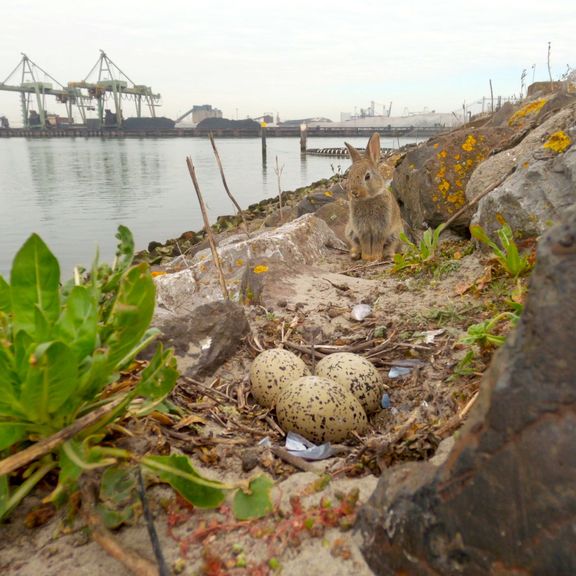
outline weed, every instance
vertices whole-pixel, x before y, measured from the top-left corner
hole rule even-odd
[[[501,227],[497,232],[501,247],[494,242],[480,225],[470,225],[470,231],[473,237],[490,247],[497,260],[507,274],[515,278],[527,272],[533,267],[533,263],[528,256],[520,254],[518,247],[514,239],[513,233],[511,228],[507,223],[503,222]]]
[[[441,224],[433,230],[429,228],[424,233],[418,244],[413,243],[403,231],[399,236],[405,246],[405,252],[394,254],[394,265],[392,271],[397,272],[410,268],[415,268],[427,264],[435,258],[438,252],[440,234],[445,226]]]
[[[467,331],[467,335],[460,340],[461,343],[467,345],[478,345],[484,349],[501,346],[507,337],[496,332],[496,328],[504,322],[509,322],[516,323],[519,317],[518,315],[512,312],[502,312],[492,318],[470,326]]]
[[[132,265],[134,245],[130,231],[121,225],[117,235],[119,242],[116,261],[113,266],[99,265],[97,258],[88,277],[77,271],[73,280],[61,287],[59,262],[39,236],[32,234],[15,256],[9,283],[0,276],[0,457],[5,456],[0,462],[0,519],[5,518],[50,471],[58,472],[58,485],[46,501],[60,501],[75,489],[81,476],[95,469],[107,469],[101,478],[101,492],[113,506],[103,514],[113,523],[124,520],[123,513],[117,509],[134,487],[134,478],[125,464],[138,464],[167,483],[196,506],[212,507],[220,504],[230,486],[201,477],[185,456],[139,456],[104,441],[111,426],[129,412],[133,416],[144,416],[160,405],[175,386],[178,375],[173,350],[165,350],[160,344],[146,368],[132,368],[134,358],[155,339],[159,331],[149,328],[155,306],[155,286],[147,264]],[[244,497],[241,513],[251,504],[260,511],[265,509],[269,486],[251,484],[252,495]],[[112,386],[122,375],[130,373],[125,386]],[[25,467],[23,474],[9,476]]]

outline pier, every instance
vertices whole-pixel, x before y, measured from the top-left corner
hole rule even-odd
[[[55,128],[0,128],[0,138],[24,137],[29,138],[161,138],[207,137],[211,131],[216,138],[260,138],[260,130],[232,129],[210,130],[204,130],[192,128],[178,128],[155,130],[125,130],[114,128],[89,129],[83,126],[73,127]],[[446,131],[445,127],[441,126],[371,127],[332,128],[307,126],[308,137],[369,137],[373,132],[377,132],[384,137],[412,137],[426,139]],[[266,137],[300,137],[300,129],[296,127],[268,126],[266,130]]]

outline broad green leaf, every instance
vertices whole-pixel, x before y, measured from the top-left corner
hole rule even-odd
[[[97,344],[97,326],[98,316],[97,304],[87,288],[82,286],[75,286],[71,291],[66,302],[65,308],[57,323],[57,332],[60,338],[64,341],[77,353],[78,361],[80,361],[93,352]]]
[[[113,375],[109,368],[108,351],[104,349],[97,349],[94,354],[85,358],[82,362],[79,369],[80,374],[77,395],[74,399],[80,402],[94,398],[113,380]]]
[[[13,358],[9,351],[0,341],[0,414],[12,414],[11,408],[16,407],[16,391],[14,385],[15,374],[13,368]],[[7,412],[4,410],[8,408]]]
[[[273,506],[270,496],[270,492],[274,482],[269,478],[262,475],[252,480],[249,485],[249,492],[246,493],[240,490],[237,491],[234,497],[232,508],[234,514],[237,519],[242,520],[260,518],[272,512]]]
[[[106,528],[113,530],[118,528],[124,524],[129,524],[134,519],[136,503],[135,503],[130,506],[126,506],[118,510],[109,507],[99,502],[96,506],[96,510]]]
[[[141,460],[141,464],[158,476],[162,482],[168,483],[182,496],[197,507],[206,508],[217,507],[225,499],[224,485],[216,481],[212,481],[201,477],[192,466],[188,458],[184,456],[172,455],[170,456],[147,456]]]
[[[23,423],[13,422],[6,422],[0,421],[0,452],[5,449],[10,447],[25,437],[27,429],[27,425]]]
[[[11,272],[11,296],[14,327],[14,331],[25,330],[31,335],[35,334],[36,323],[35,319],[36,309],[40,310],[49,323],[53,323],[58,316],[60,310],[59,291],[60,270],[58,261],[38,235],[32,234],[15,256]]]
[[[120,507],[132,501],[137,488],[136,484],[135,471],[134,467],[118,466],[109,466],[104,472],[101,479],[99,492],[101,500],[116,507]]]
[[[119,241],[117,246],[115,268],[117,270],[126,270],[132,263],[134,255],[134,242],[132,233],[128,228],[122,225],[119,225],[118,230],[115,236]]]
[[[4,312],[8,313],[11,309],[11,296],[10,287],[4,278],[0,275],[0,312]]]
[[[111,333],[102,344],[109,346],[109,361],[111,367],[121,368],[125,363],[131,359],[131,354],[145,333],[151,321],[155,304],[155,287],[147,264],[143,263],[130,269],[123,275],[117,296],[114,302],[110,315],[107,328],[111,329]]]
[[[35,343],[29,334],[21,329],[16,335],[13,342],[14,354],[14,368],[16,373],[16,377],[14,383],[16,395],[20,395],[21,385],[26,379],[31,365],[30,359],[35,347]]]
[[[8,475],[2,475],[0,478],[0,521],[8,511],[8,506],[10,498],[10,492],[8,479]]]
[[[163,352],[163,346],[159,344],[153,357],[149,364],[142,372],[140,381],[137,386],[136,394],[153,401],[159,401],[166,397],[172,390],[176,384],[178,376],[178,372],[172,348]]]
[[[51,342],[37,347],[32,357],[31,363],[26,380],[22,386],[20,402],[25,409],[30,420],[39,423],[48,424],[53,414],[64,404],[69,397],[75,393],[78,383],[78,368],[74,351],[61,342]]]

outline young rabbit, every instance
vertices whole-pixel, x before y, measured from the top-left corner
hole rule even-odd
[[[351,256],[353,260],[379,261],[387,257],[392,257],[399,247],[399,236],[403,229],[402,220],[398,204],[392,193],[387,188],[386,183],[378,170],[378,162],[380,158],[380,140],[378,132],[371,136],[363,156],[350,144],[346,143],[353,163],[349,170],[346,186],[349,202],[349,218],[346,234],[351,246]]]

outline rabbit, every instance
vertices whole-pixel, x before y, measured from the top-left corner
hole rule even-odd
[[[349,201],[349,219],[346,230],[346,236],[351,246],[350,252],[352,260],[379,261],[387,257],[392,258],[400,243],[400,234],[403,230],[403,224],[398,203],[387,187],[387,183],[378,170],[378,164],[380,157],[380,138],[378,133],[374,133],[370,138],[364,155],[348,143],[345,143],[349,151],[353,163],[349,170],[345,186]]]

